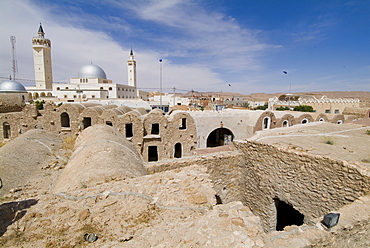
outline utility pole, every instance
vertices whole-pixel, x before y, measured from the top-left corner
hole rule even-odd
[[[175,107],[175,92],[176,88],[174,86],[173,91],[173,107]]]
[[[16,37],[14,36],[10,36],[10,40],[12,47],[12,68],[13,76],[13,80],[15,80],[15,76],[18,71],[17,65],[16,54],[16,47],[15,49]]]
[[[163,110],[162,105],[162,61],[164,60],[160,59],[159,58],[160,66],[160,109]]]

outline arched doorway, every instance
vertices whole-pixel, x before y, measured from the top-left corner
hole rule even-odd
[[[61,115],[61,126],[64,127],[70,127],[70,121],[69,114],[65,112],[64,111]]]
[[[301,122],[301,124],[305,124],[309,123],[309,120],[306,118],[304,118]]]
[[[289,127],[290,125],[288,120],[284,120],[282,124],[282,127]]]
[[[181,143],[176,143],[175,145],[174,154],[174,158],[181,158],[182,156],[182,147]]]
[[[11,133],[10,124],[8,122],[4,122],[3,125],[3,135],[4,139],[9,139],[11,135]]]
[[[271,119],[272,118],[265,116],[267,117],[264,117],[262,125],[262,128],[263,130],[270,129]]]
[[[209,134],[209,135],[207,139],[207,147],[215,147],[219,146],[228,145],[233,141],[234,136],[232,132],[229,129],[225,128],[219,128],[214,130]]]

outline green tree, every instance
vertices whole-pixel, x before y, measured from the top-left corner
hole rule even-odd
[[[266,110],[268,107],[268,103],[266,103],[262,106],[258,106],[254,109],[257,110]]]
[[[42,110],[43,108],[43,104],[46,102],[44,100],[40,101],[36,100],[38,101],[33,102],[36,104],[38,110]]]
[[[248,108],[250,104],[247,102],[245,102],[241,104],[242,107],[247,108]]]
[[[298,105],[300,106],[295,106],[294,109],[294,111],[307,112],[314,112],[314,110],[312,106],[302,105]]]
[[[290,108],[286,106],[285,107],[281,106],[276,108],[277,111],[281,111],[290,110]]]

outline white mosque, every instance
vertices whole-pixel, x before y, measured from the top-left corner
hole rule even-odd
[[[85,65],[80,68],[76,77],[70,79],[70,83],[53,83],[52,77],[51,54],[51,41],[44,37],[44,33],[42,25],[40,24],[37,37],[32,38],[34,61],[35,78],[36,84],[32,87],[26,87],[28,94],[28,100],[34,100],[42,98],[57,101],[79,102],[82,101],[103,99],[128,100],[132,101],[139,100],[147,101],[149,96],[148,92],[138,90],[136,79],[136,62],[134,59],[134,55],[131,49],[130,56],[127,62],[128,70],[128,85],[114,83],[107,78],[106,74],[102,68],[94,64]]]

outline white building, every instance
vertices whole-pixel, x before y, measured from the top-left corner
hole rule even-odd
[[[162,109],[164,112],[168,112],[170,108],[181,105],[189,106],[189,105],[191,101],[189,98],[185,98],[177,96],[174,94],[164,93],[166,94],[159,95],[155,95],[149,98],[150,105],[151,105],[153,109],[156,108],[161,108],[162,105]]]
[[[141,91],[136,88],[137,84],[136,79],[136,63],[132,49],[130,52],[130,57],[127,62],[128,70],[128,85],[112,83],[112,80],[108,79],[103,69],[97,65],[91,64],[85,65],[80,68],[76,77],[70,78],[70,83],[53,83],[52,79],[51,58],[51,43],[49,39],[45,39],[43,29],[41,23],[38,32],[38,37],[32,39],[34,55],[34,61],[36,85],[33,87],[27,87],[28,95],[29,100],[35,100],[41,98],[49,98],[55,101],[67,101],[72,102],[85,101],[89,99],[113,99],[136,100],[143,100],[147,101],[149,96],[149,92]]]

